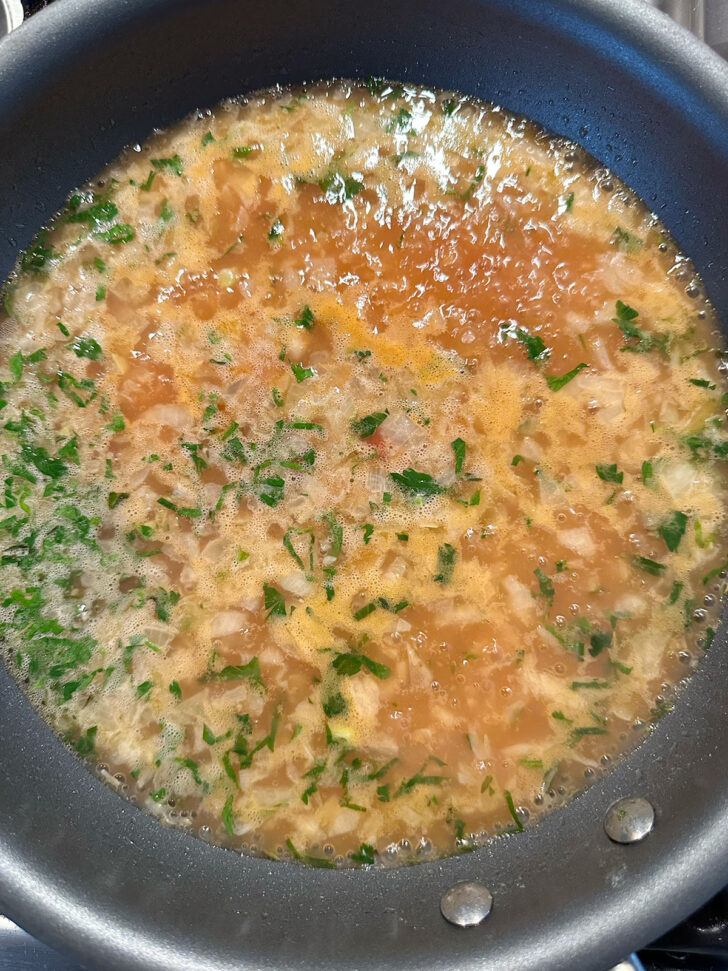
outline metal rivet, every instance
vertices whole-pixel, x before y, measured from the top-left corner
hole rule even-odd
[[[466,881],[457,883],[443,894],[440,904],[441,913],[448,922],[460,927],[471,927],[480,924],[491,912],[493,901],[492,895],[486,887],[477,882]]]
[[[630,844],[640,841],[650,833],[654,826],[655,818],[654,808],[647,799],[640,797],[628,797],[619,800],[612,804],[607,811],[604,823],[604,829],[609,838],[615,842],[622,844]]]

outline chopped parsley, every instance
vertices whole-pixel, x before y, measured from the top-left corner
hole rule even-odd
[[[412,132],[412,115],[406,108],[401,107],[396,114],[390,120],[387,124],[386,129],[388,134],[398,133],[399,134],[406,134]]]
[[[358,621],[364,619],[375,611],[378,607],[393,613],[397,613],[409,606],[409,602],[405,600],[395,603],[384,597],[380,597],[375,600],[368,603],[352,614],[354,619]]]
[[[157,158],[151,159],[151,163],[154,168],[159,171],[169,170],[176,175],[181,176],[184,168],[183,161],[179,155],[175,154],[174,156],[166,158]]]
[[[707,574],[704,576],[702,581],[705,586],[722,573],[728,569],[728,563],[723,563],[713,569]]]
[[[387,665],[377,662],[364,654],[350,653],[338,653],[332,662],[332,667],[339,676],[355,676],[364,667],[379,679],[386,679],[390,677],[391,671]]]
[[[225,682],[232,681],[246,680],[256,687],[264,689],[265,687],[261,672],[259,660],[257,657],[253,657],[250,661],[244,664],[230,665],[225,666],[219,671],[215,671],[211,670],[201,678],[201,682],[216,681],[221,681]]]
[[[503,328],[504,332],[510,336],[514,336],[525,346],[528,359],[534,361],[542,361],[547,359],[550,355],[551,351],[545,344],[541,337],[532,334],[524,328],[520,327],[513,328],[509,325]]]
[[[115,224],[107,230],[97,234],[100,239],[113,245],[124,244],[129,242],[135,238],[135,230],[128,224]]]
[[[613,639],[613,631],[609,629],[605,630],[597,628],[593,628],[590,637],[590,643],[589,654],[593,657],[597,656],[605,650],[609,648]]]
[[[438,547],[436,574],[433,577],[433,581],[442,584],[448,584],[452,579],[457,558],[457,552],[451,544],[446,543]]]
[[[569,745],[574,746],[585,736],[593,736],[606,735],[608,731],[604,728],[595,726],[588,726],[584,727],[573,728],[569,734]]]
[[[96,360],[103,354],[102,349],[98,342],[92,337],[75,337],[71,343],[70,348],[78,358],[87,358],[91,360]]]
[[[666,359],[669,340],[669,334],[654,334],[644,331],[633,322],[640,316],[637,310],[619,300],[616,303],[616,316],[612,319],[619,327],[628,342],[620,348],[620,350],[634,353],[646,353],[656,349]]]
[[[365,187],[363,182],[353,176],[349,176],[343,175],[338,172],[331,172],[318,182],[318,186],[325,195],[328,202],[333,203],[343,203],[348,201],[361,192]]]
[[[359,438],[364,439],[370,437],[385,420],[388,416],[388,412],[375,412],[360,419],[352,420],[351,425],[352,430]]]
[[[45,229],[38,234],[30,245],[20,253],[20,267],[23,272],[38,274],[44,273],[48,268],[48,264],[60,258],[52,245],[45,245],[48,233]]]
[[[423,498],[430,498],[446,491],[444,486],[439,483],[429,474],[409,468],[400,473],[396,472],[390,473],[390,478],[405,492]]]
[[[303,329],[310,330],[313,328],[315,322],[314,315],[311,309],[308,305],[305,304],[298,316],[293,320],[293,324],[298,327]]]
[[[86,223],[94,227],[110,222],[118,215],[118,209],[113,201],[106,199],[95,203],[84,209],[79,209],[80,201],[80,196],[72,196],[69,206],[72,210],[65,220],[70,223]]]
[[[460,475],[464,464],[466,453],[466,443],[459,437],[450,443],[455,457],[455,474]]]
[[[235,817],[232,810],[233,800],[233,796],[231,793],[227,798],[221,814],[221,819],[227,833],[231,838],[234,834],[234,829]]]
[[[353,616],[355,620],[359,621],[364,619],[377,609],[377,605],[376,601],[372,601],[354,612]]]
[[[658,532],[671,552],[676,551],[685,532],[688,520],[687,515],[680,511],[673,511],[670,515],[659,524]]]
[[[338,557],[342,551],[343,541],[343,527],[336,518],[333,512],[328,512],[323,517],[329,528],[330,555],[334,557]]]
[[[504,790],[504,794],[508,810],[514,822],[517,832],[522,832],[524,828],[523,823],[519,816],[515,807],[513,798],[509,790]]]
[[[283,595],[274,587],[267,584],[263,584],[264,596],[264,605],[267,612],[266,619],[270,619],[271,617],[286,616],[286,604]]]
[[[172,590],[167,590],[162,587],[158,587],[156,593],[150,596],[155,605],[155,612],[157,617],[164,622],[168,622],[170,618],[171,610],[180,600],[180,594]]]
[[[661,576],[666,569],[666,565],[655,561],[646,557],[636,555],[632,557],[632,561],[636,568],[644,572],[654,576]]]
[[[356,862],[362,865],[373,865],[375,862],[375,854],[376,852],[373,846],[369,844],[362,843],[358,851],[351,853],[351,859]]]
[[[75,742],[73,746],[76,752],[81,755],[89,755],[95,751],[95,743],[98,727],[92,726]]]
[[[614,246],[627,252],[635,252],[642,248],[644,244],[642,239],[618,226],[614,230],[611,242]]]
[[[182,517],[192,519],[202,517],[202,509],[199,507],[181,507],[164,497],[159,497],[157,503],[172,511]]]
[[[615,463],[611,464],[600,463],[596,465],[596,473],[598,477],[604,481],[618,484],[622,484],[624,472],[620,471]]]
[[[440,766],[444,766],[444,762],[434,756],[430,756],[415,775],[401,782],[395,794],[395,798],[410,794],[417,786],[440,786],[446,781],[447,777],[440,775],[429,775],[425,774],[425,769],[430,762],[434,762]]]
[[[561,389],[573,379],[579,373],[589,365],[582,362],[565,374],[561,376],[550,374],[544,375],[549,389],[555,392]]]
[[[314,370],[310,368],[305,367],[301,364],[291,363],[290,367],[296,379],[297,383],[301,383],[315,374]]]
[[[336,717],[343,714],[347,711],[347,707],[346,700],[340,692],[335,692],[327,697],[322,703],[323,711],[328,718]]]
[[[552,580],[538,567],[534,570],[534,574],[537,578],[539,585],[539,595],[547,601],[551,606],[553,603],[555,592]]]
[[[113,415],[111,422],[106,427],[106,429],[115,433],[121,432],[125,430],[125,421],[123,415],[119,413]]]
[[[465,202],[469,201],[474,192],[482,181],[485,175],[486,170],[483,164],[478,165],[470,184],[462,192],[452,191],[448,193],[458,196],[461,200]]]

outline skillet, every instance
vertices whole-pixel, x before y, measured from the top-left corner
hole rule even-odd
[[[577,799],[518,836],[504,837],[471,854],[397,870],[323,871],[236,855],[160,825],[100,782],[53,736],[0,664],[0,910],[35,935],[93,968],[135,971],[334,969],[601,971],[687,915],[728,881],[728,634],[724,618],[708,655],[671,712],[634,753]],[[193,110],[258,87],[325,77],[374,75],[456,89],[494,101],[582,144],[645,198],[693,260],[723,321],[728,319],[728,75],[722,61],[638,0],[339,0],[266,0],[60,0],[0,44],[0,279],[7,275],[16,256],[74,188],[135,140]],[[610,842],[603,830],[604,814],[615,798],[645,796],[656,809],[655,831],[631,847]],[[484,923],[464,931],[443,921],[439,909],[442,892],[462,880],[478,880],[493,893],[493,911]]]

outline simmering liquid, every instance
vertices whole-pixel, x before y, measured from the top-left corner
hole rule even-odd
[[[2,627],[7,663],[48,722],[111,781],[159,817],[235,848],[328,866],[420,859],[461,849],[525,823],[577,793],[670,707],[674,691],[711,643],[726,556],[726,403],[722,343],[700,282],[657,220],[615,177],[576,147],[501,109],[460,95],[378,83],[335,83],[261,93],[200,114],[132,149],[80,192],[20,258],[0,311],[3,503],[0,531]]]

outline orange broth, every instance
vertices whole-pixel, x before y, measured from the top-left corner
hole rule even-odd
[[[2,339],[2,620],[7,662],[45,718],[111,782],[161,819],[233,848],[325,865],[407,862],[465,849],[562,804],[637,742],[661,714],[712,639],[727,560],[724,347],[700,281],[653,214],[616,178],[575,145],[495,106],[456,94],[381,83],[332,82],[253,95],[195,115],[129,151],[80,192],[21,258],[5,292]]]

